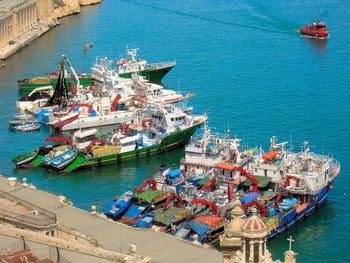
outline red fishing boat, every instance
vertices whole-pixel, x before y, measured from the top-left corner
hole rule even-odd
[[[309,25],[307,24],[302,28],[299,29],[299,31],[301,35],[305,35],[313,37],[322,38],[327,38],[329,34],[327,30],[326,23],[323,21],[316,20],[316,21]]]

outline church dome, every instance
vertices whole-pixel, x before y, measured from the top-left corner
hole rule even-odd
[[[252,211],[253,215],[246,220],[241,229],[242,235],[243,237],[252,238],[264,238],[268,235],[267,227],[259,216],[257,216],[257,209],[253,207]]]

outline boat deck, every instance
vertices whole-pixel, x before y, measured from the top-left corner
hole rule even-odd
[[[12,191],[11,194],[50,211],[56,214],[59,222],[67,227],[89,235],[96,238],[104,248],[117,251],[127,252],[129,243],[137,246],[137,254],[151,257],[156,262],[178,263],[181,262],[203,263],[208,262],[213,263],[218,262],[222,262],[222,254],[218,251],[211,249],[202,248],[180,239],[168,235],[163,233],[132,228],[111,220],[94,216],[87,212],[71,206],[61,204],[57,196],[43,191],[17,186],[18,190],[14,191],[15,187],[8,186],[6,178],[0,178],[0,190],[5,191]]]

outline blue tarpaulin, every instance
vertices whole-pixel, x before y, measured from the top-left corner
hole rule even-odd
[[[143,206],[135,205],[133,204],[127,211],[124,216],[124,217],[131,218],[131,219],[135,218],[143,212],[143,210],[147,207]]]
[[[203,235],[208,231],[209,227],[208,225],[202,222],[197,221],[193,221],[190,223],[190,227],[193,228],[191,229],[197,233],[197,234],[202,236]]]
[[[49,113],[49,111],[44,109],[42,110],[41,110],[37,113],[36,118],[40,121],[44,121],[44,115],[48,113]]]
[[[254,201],[257,197],[257,193],[255,192],[248,194],[240,199],[241,203],[244,204]]]
[[[173,177],[174,177],[180,174],[181,173],[180,169],[178,169],[170,171],[167,175]]]
[[[147,228],[151,227],[152,224],[154,220],[155,213],[153,211],[151,212],[146,213],[148,214],[143,215],[139,221],[134,224],[134,226],[142,228]]]

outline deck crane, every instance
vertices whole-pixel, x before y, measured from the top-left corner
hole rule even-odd
[[[290,181],[293,180],[296,182],[296,186],[300,185],[299,184],[300,179],[294,176],[288,175],[290,176],[287,176],[281,189],[275,201],[275,210],[278,206],[278,205],[280,202],[285,188],[290,185]]]
[[[192,200],[191,203],[193,205],[197,204],[204,205],[211,208],[212,212],[213,217],[214,216],[217,216],[219,211],[218,207],[215,203],[211,202],[208,201],[203,199],[196,198]]]
[[[176,207],[182,207],[183,203],[182,197],[179,195],[173,192],[168,196],[168,197],[166,201],[163,206],[164,209],[167,209],[172,200],[174,200],[175,198],[174,205]]]
[[[251,181],[253,185],[253,187],[252,191],[257,193],[258,191],[258,181],[244,169],[241,167],[223,163],[219,163],[218,165],[217,163],[217,167],[224,170],[231,171],[236,170],[240,172],[240,173]],[[229,182],[228,185],[228,189],[229,201],[231,202],[233,198],[232,192],[232,188],[233,182]]]
[[[145,179],[140,186],[140,187],[135,190],[136,193],[141,193],[148,184],[150,186],[150,190],[154,191],[157,190],[157,183],[154,179],[150,178],[146,179]]]
[[[73,75],[77,83],[77,90],[76,95],[79,96],[80,96],[80,81],[78,76],[71,63],[68,58],[65,57],[65,55],[62,55],[62,57],[69,67],[72,72]]]

